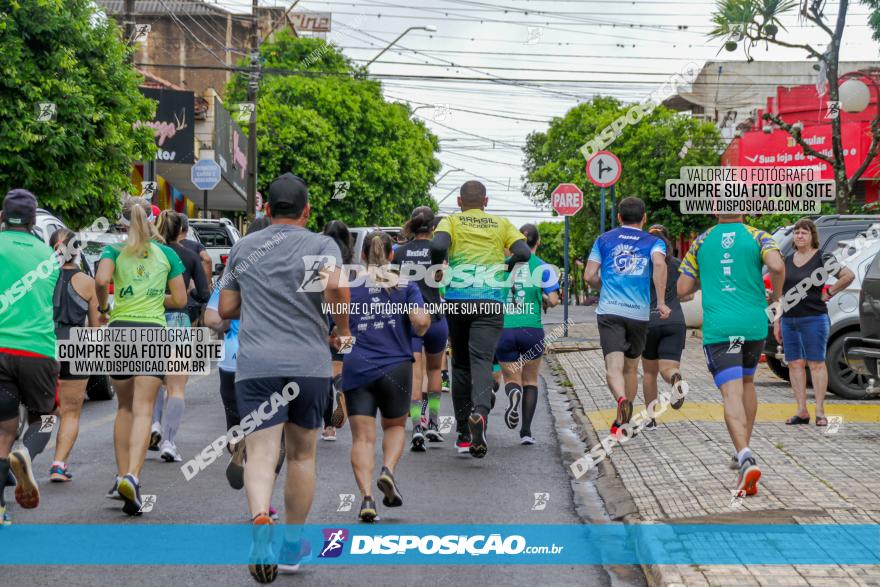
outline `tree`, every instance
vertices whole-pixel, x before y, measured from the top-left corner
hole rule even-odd
[[[539,257],[548,263],[562,268],[564,264],[564,253],[563,232],[564,224],[561,222],[553,222],[545,221],[537,224],[541,243],[537,253]]]
[[[420,122],[411,120],[409,107],[385,102],[379,82],[362,79],[360,71],[332,45],[315,38],[297,38],[283,30],[270,42],[261,46],[264,76],[260,83],[258,114],[259,189],[265,190],[274,177],[289,170],[302,177],[309,186],[312,211],[311,228],[319,228],[330,219],[340,219],[351,226],[374,225],[399,225],[408,218],[413,208],[422,205],[436,206],[430,196],[430,187],[441,165],[433,154],[440,149],[438,139]],[[239,75],[231,81],[227,100],[232,103],[244,100],[246,77]],[[345,198],[333,199],[334,193],[342,195],[337,186],[343,186]]]
[[[783,47],[802,49],[812,58],[817,59],[816,70],[824,72],[830,102],[837,102],[839,98],[839,54],[845,28],[849,0],[839,0],[836,18],[834,22],[824,14],[826,0],[719,0],[713,18],[716,27],[708,34],[713,38],[727,38],[725,45],[728,50],[734,50],[741,41],[748,60],[752,61],[751,50],[761,42],[774,44]],[[847,213],[852,190],[871,162],[880,152],[880,117],[872,121],[872,141],[862,163],[849,178],[847,176],[841,134],[841,121],[839,116],[831,119],[832,154],[828,156],[814,149],[802,138],[802,126],[789,124],[773,113],[765,113],[762,117],[788,132],[807,155],[825,162],[832,168],[836,187],[836,205],[838,213]],[[785,41],[776,36],[784,29],[779,18],[796,10],[801,18],[813,24],[829,37],[828,47],[823,53],[808,43],[799,44]],[[869,21],[875,25],[880,24],[880,18],[877,14],[878,1],[868,0],[867,4],[876,10]]]
[[[710,123],[676,113],[659,105],[640,122],[626,127],[610,148],[621,159],[623,174],[616,187],[617,201],[629,195],[641,197],[646,203],[649,223],[662,223],[675,235],[700,231],[713,221],[708,216],[680,214],[678,205],[665,200],[665,180],[678,178],[681,166],[718,165],[723,144],[717,129]],[[613,121],[626,113],[628,106],[611,97],[598,97],[570,109],[563,117],[554,119],[546,132],[537,132],[529,135],[524,149],[526,176],[530,183],[546,182],[549,189],[534,199],[549,202],[551,190],[561,182],[573,182],[584,190],[585,207],[571,219],[571,258],[586,256],[599,231],[600,191],[585,178],[585,162],[579,148],[587,138],[596,136]]]
[[[119,209],[120,193],[131,190],[131,166],[133,161],[153,157],[155,150],[152,133],[148,128],[133,130],[133,123],[153,119],[156,104],[143,96],[138,89],[141,78],[127,61],[129,51],[123,43],[117,24],[100,14],[90,0],[0,0],[0,129],[0,188],[4,193],[12,188],[23,187],[33,192],[41,205],[62,218],[71,226],[79,229],[100,214],[114,219]],[[55,104],[55,120],[40,121],[40,103]],[[50,118],[52,107],[43,108],[43,118]]]

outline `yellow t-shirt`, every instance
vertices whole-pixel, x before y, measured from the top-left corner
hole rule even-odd
[[[508,288],[501,283],[507,278],[504,267],[505,251],[515,242],[525,238],[507,219],[489,214],[479,209],[472,209],[443,218],[435,231],[448,233],[452,239],[448,255],[452,281],[447,285],[445,299],[450,300],[482,300],[505,301]]]

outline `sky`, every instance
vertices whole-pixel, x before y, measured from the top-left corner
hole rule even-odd
[[[529,133],[546,130],[551,119],[596,95],[609,95],[631,102],[641,101],[687,63],[711,60],[745,60],[742,52],[719,51],[723,42],[707,38],[715,1],[614,0],[347,0],[300,0],[294,11],[332,13],[332,32],[326,37],[361,66],[374,57],[408,27],[436,27],[436,32],[412,30],[369,67],[369,73],[381,76],[387,100],[410,103],[415,112],[440,139],[441,150],[436,156],[444,164],[432,193],[444,214],[455,210],[456,189],[467,179],[481,179],[489,191],[489,211],[507,217],[516,225],[550,219],[550,209],[538,209],[524,194],[523,146]],[[872,40],[867,23],[867,6],[851,1],[841,55],[843,61],[878,59],[880,45]],[[785,40],[822,45],[828,36],[812,25],[793,16],[783,21]],[[804,61],[804,51],[771,46],[753,48],[752,55],[757,61]],[[220,0],[214,3],[234,12],[249,12],[251,0]],[[261,0],[261,5],[288,7],[291,1]],[[826,13],[836,18],[838,1],[826,2]],[[477,77],[491,80],[449,79]]]

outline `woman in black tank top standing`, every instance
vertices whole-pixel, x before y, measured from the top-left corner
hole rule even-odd
[[[62,227],[50,236],[50,244],[61,257],[62,267],[53,298],[55,329],[57,340],[70,339],[70,328],[85,326],[99,327],[99,314],[94,279],[80,270],[80,250],[75,233]],[[54,460],[48,476],[52,482],[66,482],[72,480],[67,461],[78,434],[80,416],[89,376],[72,374],[69,361],[60,361],[59,401],[60,405],[60,426],[57,434]]]

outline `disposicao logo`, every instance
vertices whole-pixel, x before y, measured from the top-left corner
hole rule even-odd
[[[344,544],[348,537],[348,530],[344,529],[332,528],[328,529],[323,529],[324,539],[324,543],[319,558],[332,558],[339,557],[343,551]]]

